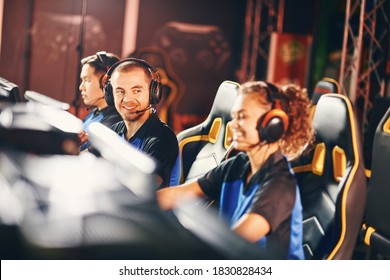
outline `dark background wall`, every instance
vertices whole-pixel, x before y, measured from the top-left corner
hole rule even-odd
[[[82,0],[37,0],[33,1],[25,0],[5,0],[4,5],[2,44],[0,66],[0,76],[5,78],[19,85],[22,92],[28,89],[33,90],[71,104],[77,96],[79,57],[81,50],[84,56],[95,53],[100,50],[107,50],[121,54],[125,0],[108,1],[100,0],[89,0],[85,17],[84,34],[80,36],[82,18]]]
[[[22,93],[27,89],[31,89],[65,102],[75,104],[78,93],[80,52],[85,56],[103,50],[121,54],[126,0],[107,1],[103,0],[88,0],[88,8],[86,12],[84,33],[81,37],[82,7],[83,0],[4,0],[4,9],[0,66],[0,76],[18,84]],[[164,49],[168,54],[175,72],[185,84],[185,91],[176,108],[178,115],[195,116],[194,123],[204,119],[210,108],[219,84],[225,80],[238,81],[236,74],[240,67],[244,33],[245,14],[247,1],[237,0],[203,0],[193,1],[171,0],[140,0],[136,41],[136,49],[153,46]],[[323,76],[328,76],[338,79],[345,13],[345,1],[294,0],[285,2],[283,32],[312,35],[313,41],[308,88],[310,92],[316,82]],[[259,73],[256,79],[265,79],[266,66],[259,65]]]
[[[177,107],[177,114],[196,114],[204,116],[209,112],[215,94],[220,83],[225,80],[235,80],[234,70],[238,61],[242,40],[242,34],[245,12],[245,1],[228,1],[220,0],[210,1],[206,0],[192,1],[168,0],[164,1],[154,0],[140,1],[139,20],[137,42],[137,48],[153,46],[166,50],[171,61],[174,70],[184,82],[186,86],[185,94],[180,100]]]

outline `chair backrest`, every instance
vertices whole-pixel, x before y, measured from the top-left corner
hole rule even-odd
[[[315,87],[311,96],[311,112],[310,110],[311,119],[313,119],[317,104],[319,100],[324,94],[335,93],[341,93],[340,87],[337,81],[331,78],[325,77],[316,83]],[[312,157],[313,155],[309,153],[310,149],[307,149],[301,157],[293,162],[293,166],[297,166],[295,165],[301,166],[309,164],[312,162]]]
[[[224,81],[218,88],[211,110],[206,120],[196,126],[187,129],[181,132],[177,135],[181,158],[182,167],[181,183],[194,179],[204,174],[219,164],[231,142],[232,137],[230,128],[231,114],[231,110],[239,89],[239,84],[231,81]]]
[[[376,134],[376,131],[380,122],[385,115],[387,110],[390,106],[390,97],[386,97],[378,96],[374,100],[372,107],[369,112],[367,116],[368,122],[367,128],[364,135],[363,149],[364,155],[365,164],[366,172],[368,172],[368,177],[370,177],[371,171],[371,166],[373,146],[374,138]]]
[[[372,156],[372,162],[371,177],[368,184],[368,188],[365,223],[366,227],[364,241],[370,250],[370,258],[375,258],[376,256],[375,252],[384,255],[388,258],[390,257],[390,186],[389,182],[390,160],[390,107],[389,107],[376,129],[373,145]]]
[[[316,135],[316,139],[311,152],[305,155],[310,155],[311,162],[304,165],[295,165],[294,169],[299,185],[303,208],[303,245],[307,259],[350,259],[352,255],[362,223],[366,196],[366,183],[360,138],[358,134],[358,128],[350,100],[341,94],[327,94],[321,96],[317,104],[313,119],[313,125]]]

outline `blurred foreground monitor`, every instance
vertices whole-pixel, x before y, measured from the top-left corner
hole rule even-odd
[[[82,121],[65,111],[35,102],[26,102],[22,103],[0,103],[0,148],[12,148],[38,154],[79,154],[79,142],[78,135],[82,130]]]
[[[51,112],[65,112],[57,108],[48,109],[45,105],[34,103],[33,108],[28,110],[24,107],[2,107],[0,111],[0,123],[5,116],[16,116],[12,120],[20,118],[20,122],[9,121],[7,126],[2,123],[2,131],[9,134],[20,133],[19,128],[24,127],[23,136],[29,139],[32,132],[37,133],[34,141],[41,139],[41,149],[32,149],[18,137],[19,145],[11,145],[9,136],[0,147],[0,255],[2,259],[260,259],[267,258],[259,248],[230,232],[229,228],[209,212],[200,212],[193,202],[181,205],[176,211],[162,211],[158,206],[156,199],[156,183],[153,174],[155,164],[153,160],[135,149],[110,130],[99,124],[92,126],[90,138],[91,143],[103,157],[98,157],[88,152],[79,154],[49,153],[44,148],[50,142],[60,141],[53,135],[78,132],[73,125],[70,131],[56,126],[56,133],[45,134],[49,125],[38,116]],[[26,115],[34,120],[28,124]],[[45,136],[40,138],[40,133]]]

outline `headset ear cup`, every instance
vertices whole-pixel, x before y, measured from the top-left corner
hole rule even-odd
[[[153,105],[157,104],[160,102],[161,98],[162,88],[161,84],[158,80],[154,79],[151,81],[150,90],[150,104]]]
[[[272,143],[277,141],[282,138],[283,134],[287,131],[289,123],[287,114],[283,110],[277,109],[272,109],[261,117],[258,122],[257,127],[259,135],[260,141],[264,141],[267,143]]]
[[[257,129],[259,137],[260,142],[265,141],[267,142],[266,138],[266,134],[265,129],[262,124],[264,120],[265,116],[265,113],[264,115],[260,117],[257,123]]]
[[[105,83],[103,89],[104,93],[104,97],[106,102],[109,106],[115,106],[114,101],[112,89],[112,87],[109,81]]]
[[[106,74],[102,76],[100,80],[101,86],[103,90],[104,96],[106,103],[110,106],[114,106],[113,92],[111,84],[109,78],[110,80],[110,76],[107,74]]]

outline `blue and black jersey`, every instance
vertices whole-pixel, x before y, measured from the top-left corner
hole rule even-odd
[[[155,113],[152,113],[146,121],[128,141],[133,146],[137,149],[150,156],[155,160],[156,160],[157,166],[156,174],[161,177],[163,181],[159,188],[179,184],[180,176],[180,161],[178,143],[175,133],[171,129],[171,128],[161,121]],[[127,131],[125,123],[122,121],[111,127],[117,134],[125,139]]]
[[[83,130],[89,133],[89,129],[88,128],[90,124],[95,122],[99,122],[108,127],[110,127],[114,124],[122,120],[121,116],[119,114],[115,108],[111,106],[108,106],[100,110],[96,108],[87,115],[83,121]],[[82,151],[89,147],[90,145],[89,141],[85,142],[82,146],[81,144],[80,151]]]
[[[250,165],[249,160],[246,154],[242,153],[224,162],[219,166],[209,172],[204,177],[197,179],[203,192],[211,198],[219,201],[219,214],[232,226],[246,213],[256,213],[264,217],[268,222],[270,226],[270,232],[264,237],[258,241],[259,246],[265,248],[273,258],[290,259],[304,259],[302,243],[302,207],[300,199],[299,190],[294,176],[287,161],[280,151],[278,151],[269,157],[260,170],[253,175],[248,183],[246,183],[247,176],[250,171]]]

